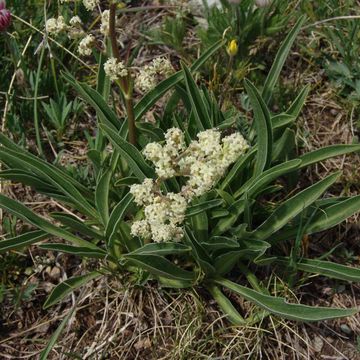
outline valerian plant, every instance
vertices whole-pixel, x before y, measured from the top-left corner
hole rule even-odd
[[[316,321],[353,315],[357,310],[307,306],[274,296],[261,284],[252,269],[271,264],[348,281],[360,281],[360,270],[323,260],[285,256],[278,244],[333,227],[360,210],[360,196],[323,198],[324,194],[339,177],[338,171],[291,196],[281,191],[286,180],[302,169],[332,157],[359,151],[360,145],[336,145],[316,150],[294,158],[295,136],[293,127],[308,94],[308,86],[301,91],[286,112],[272,115],[268,106],[281,69],[304,20],[300,18],[282,44],[260,92],[248,79],[243,83],[253,111],[253,122],[244,132],[235,115],[220,109],[211,93],[203,86],[199,88],[192,75],[219,50],[226,51],[224,42],[219,41],[202,54],[190,68],[186,67],[163,80],[133,105],[131,68],[121,61],[114,35],[115,9],[112,5],[109,15],[109,33],[112,44],[108,63],[105,56],[100,56],[97,89],[79,82],[69,73],[63,75],[84,100],[96,110],[98,123],[96,146],[88,153],[96,178],[95,188],[87,188],[59,167],[45,161],[18,146],[4,135],[0,133],[0,160],[6,168],[0,173],[1,179],[21,182],[72,209],[76,216],[61,212],[51,214],[54,222],[47,221],[18,202],[0,194],[0,207],[38,229],[0,242],[0,251],[4,252],[35,244],[41,248],[98,260],[98,269],[67,280],[55,287],[43,306],[48,308],[91,280],[107,275],[133,273],[133,283],[141,283],[147,279],[156,280],[162,287],[187,288],[202,286],[208,290],[233,324],[244,324],[257,320],[243,318],[221,289],[226,288],[263,309],[258,318],[272,314],[297,321]],[[109,77],[119,86],[127,113],[127,117],[120,120],[107,102]],[[163,114],[154,124],[142,121],[143,116],[163,95],[172,90]],[[265,201],[258,201],[261,195],[265,199],[275,191],[284,198],[272,206]],[[230,273],[235,269],[243,274],[248,286],[231,281]],[[63,238],[64,243],[43,240]]]

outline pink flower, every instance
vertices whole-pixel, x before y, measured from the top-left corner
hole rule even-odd
[[[11,14],[9,10],[7,9],[6,8],[6,4],[5,0],[0,0],[0,31],[4,31],[10,25],[11,21]]]

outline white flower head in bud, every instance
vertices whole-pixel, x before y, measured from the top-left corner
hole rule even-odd
[[[89,11],[93,11],[98,4],[99,4],[99,0],[83,0],[83,4],[85,8]]]
[[[136,204],[140,205],[150,204],[153,200],[154,196],[153,192],[154,186],[153,180],[149,178],[146,178],[143,182],[142,184],[135,184],[131,185],[130,189],[130,193],[134,196],[134,200]]]
[[[104,70],[107,76],[113,81],[115,81],[122,77],[126,77],[128,75],[128,71],[123,63],[124,62],[119,61],[115,58],[109,58],[104,65]]]
[[[92,54],[92,49],[95,42],[95,38],[92,34],[88,34],[81,40],[79,44],[78,49],[79,54],[84,56],[88,56]]]

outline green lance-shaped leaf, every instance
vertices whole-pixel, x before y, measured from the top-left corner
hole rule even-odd
[[[192,281],[195,280],[195,274],[192,272],[184,270],[178,267],[168,260],[160,256],[154,255],[141,255],[137,254],[133,255],[132,254],[128,254],[123,257],[131,263],[147,271],[153,275],[176,280]]]
[[[131,255],[137,255],[135,254],[144,255],[156,255],[160,256],[173,255],[177,255],[181,254],[188,253],[191,251],[191,247],[179,243],[169,242],[166,242],[162,243],[150,243],[143,246],[128,254]]]
[[[271,121],[273,132],[278,129],[286,126],[290,126],[294,123],[296,119],[294,116],[285,113],[281,113],[271,117]]]
[[[136,121],[140,119],[165,93],[171,89],[182,80],[184,75],[183,71],[180,71],[166,79],[161,82],[153,89],[146,94],[144,96],[134,107],[134,115]],[[223,46],[224,42],[221,40],[214,44],[201,55],[193,64],[190,69],[191,73],[197,71],[203,65]]]
[[[294,159],[280,164],[273,167],[263,172],[259,177],[250,179],[239,189],[235,192],[234,197],[237,198],[246,192],[248,195],[248,197],[252,197],[259,192],[265,187],[272,182],[281,176],[286,174],[299,168],[302,162],[298,159]]]
[[[308,85],[304,87],[296,98],[286,112],[286,114],[293,116],[295,119],[299,116],[303,106],[305,103],[307,97],[310,90],[310,85]]]
[[[48,168],[48,173],[54,174],[55,173],[57,177],[62,177],[66,181],[70,183],[78,189],[86,198],[92,200],[93,196],[92,192],[87,188],[65,172],[59,168],[49,163],[42,160],[36,156],[23,149],[17,145],[9,139],[4,135],[0,133],[0,142],[3,146],[3,150],[11,150],[11,154],[15,157],[15,164],[19,154],[23,155],[18,158],[25,159],[20,163],[22,166],[19,168],[24,169],[29,169],[26,163],[41,163],[42,167]],[[11,166],[12,168],[16,168],[16,166]],[[40,178],[44,181],[43,177]],[[34,168],[30,168],[31,171]],[[48,177],[45,179],[49,180]],[[25,167],[23,165],[25,162]]]
[[[108,247],[111,247],[115,240],[117,236],[117,232],[119,229],[121,223],[125,216],[127,211],[131,205],[133,200],[133,195],[128,192],[123,198],[115,207],[111,213],[105,232],[105,236],[107,240]]]
[[[299,157],[302,162],[300,168],[304,168],[311,165],[325,160],[329,158],[346,154],[354,152],[360,152],[360,144],[342,144],[340,145],[334,145],[322,148],[305,154]]]
[[[16,250],[29,245],[34,244],[50,237],[51,235],[41,230],[35,230],[37,231],[33,231],[22,234],[11,238],[3,240],[0,241],[0,254],[5,252],[7,251]]]
[[[35,157],[30,157],[26,154],[21,152],[3,148],[0,148],[0,159],[5,162],[15,162],[25,168],[29,168],[33,172],[41,177],[45,177],[47,181],[51,182],[53,186],[60,190],[77,209],[92,218],[97,220],[98,216],[96,211],[82,194],[70,180],[59,170],[45,162]]]
[[[45,244],[40,244],[39,247],[43,249],[60,252],[66,253],[81,257],[96,258],[105,258],[107,255],[106,251],[105,251],[101,249],[96,249],[85,247],[80,247],[57,243],[47,243]]]
[[[0,207],[5,210],[9,212],[19,218],[31,224],[49,234],[60,237],[73,243],[79,246],[89,247],[95,249],[99,249],[96,245],[75,236],[69,232],[50,223],[44,219],[34,213],[26,207],[20,203],[14,200],[10,199],[5,196],[0,194]]]
[[[272,161],[287,159],[295,147],[295,143],[296,135],[293,129],[286,128],[279,140],[275,143],[274,142],[272,157]]]
[[[142,155],[136,147],[125,140],[115,131],[106,125],[103,124],[99,126],[109,138],[111,142],[119,152],[126,160],[129,166],[139,181],[143,181],[146,178],[153,178],[155,174],[153,169],[147,164]]]
[[[255,238],[263,240],[267,239],[270,235],[279,230],[292,219],[321,196],[321,194],[335,182],[339,176],[339,171],[329,176],[292,197],[281,204],[272,214],[268,219],[255,230],[251,233]]]
[[[238,248],[239,246],[238,242],[230,238],[222,236],[214,236],[210,238],[207,241],[202,244],[204,248],[208,251],[210,251],[233,248]]]
[[[100,122],[105,124],[111,128],[119,130],[122,124],[119,120],[118,117],[105,101],[103,96],[93,89],[87,84],[78,82],[70,73],[63,73],[62,75],[66,80],[81,96],[85,101],[95,109],[100,119]]]
[[[274,88],[286,59],[287,58],[293,43],[301,28],[305,20],[305,16],[301,16],[298,20],[293,28],[289,33],[282,44],[276,56],[272,66],[269,72],[264,85],[262,92],[262,96],[265,102],[269,103]]]
[[[0,179],[9,180],[16,182],[19,182],[25,185],[32,187],[38,191],[44,193],[48,192],[48,191],[52,192],[56,192],[56,189],[49,183],[44,181],[44,179],[39,179],[39,177],[30,172],[19,169],[11,169],[9,170],[5,170],[0,172]]]
[[[244,83],[246,91],[249,97],[252,107],[254,115],[254,124],[256,129],[257,137],[257,157],[253,176],[254,178],[260,175],[264,170],[268,168],[271,162],[272,156],[272,130],[269,110],[268,110],[266,105],[261,96],[256,88],[249,80],[245,79]]]
[[[223,205],[224,201],[221,199],[215,199],[211,200],[205,201],[188,207],[186,213],[186,217],[191,217],[208,210]]]
[[[360,195],[358,195],[345,200],[328,207],[322,210],[319,214],[314,217],[309,225],[305,231],[308,235],[309,234],[322,231],[334,226],[340,223],[349,217],[358,212],[360,212]]]
[[[55,304],[60,301],[66,296],[75,290],[84,285],[90,281],[101,276],[102,274],[95,271],[84,275],[70,278],[59,284],[54,288],[48,297],[43,306],[44,310],[45,309]]]
[[[112,175],[112,171],[109,169],[101,175],[99,182],[97,184],[95,192],[95,202],[97,210],[102,220],[103,225],[106,227],[109,219],[109,195],[110,183]]]
[[[59,212],[55,212],[50,214],[52,218],[53,218],[59,221],[64,225],[69,228],[74,232],[78,232],[83,235],[87,236],[93,239],[100,240],[100,241],[104,239],[104,237],[100,231],[88,225],[84,222],[73,216],[69,214]]]
[[[243,170],[252,160],[255,155],[257,151],[257,147],[254,147],[244,155],[240,156],[239,158],[228,173],[224,180],[221,182],[220,189],[223,190],[228,186],[240,175]]]
[[[206,287],[213,297],[221,309],[227,316],[228,319],[235,325],[243,325],[246,323],[244,319],[235,308],[231,302],[222,292],[219,287],[213,284],[210,284]]]
[[[74,305],[68,312],[56,330],[52,335],[47,345],[41,353],[40,355],[40,359],[38,360],[47,360],[50,353],[62,332],[70,319],[76,308]]]
[[[218,285],[223,286],[245,298],[245,299],[254,303],[260,307],[274,314],[287,319],[298,321],[311,322],[344,317],[351,316],[359,311],[356,309],[343,309],[337,308],[315,307],[305,305],[288,303],[284,298],[270,296],[258,292],[254,290],[237,284],[225,279],[218,279],[213,282]]]
[[[360,282],[360,268],[351,267],[327,261],[312,259],[303,259],[296,263],[296,268],[305,272],[314,273],[336,279],[347,281],[356,282]],[[290,258],[278,258],[275,262],[280,264],[285,265],[289,264]]]
[[[196,122],[199,131],[203,131],[212,127],[210,120],[210,116],[207,110],[207,107],[201,94],[193,78],[192,77],[190,72],[186,65],[182,64],[182,69],[183,69],[186,87],[187,93],[191,103],[191,108],[193,112]]]

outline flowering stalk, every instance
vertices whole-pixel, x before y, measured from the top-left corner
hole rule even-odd
[[[124,77],[120,77],[119,81],[122,92],[123,90],[125,104],[127,115],[128,126],[129,134],[129,142],[134,145],[136,145],[136,139],[135,118],[133,108],[133,103],[132,94],[133,90],[131,84],[131,80],[130,74]],[[117,44],[116,31],[115,24],[116,26],[116,2],[112,2],[110,5],[109,26],[109,35],[111,43],[113,56],[121,63],[121,57],[119,49]]]

